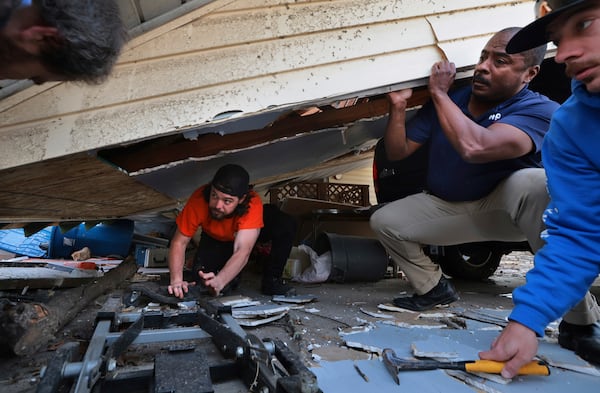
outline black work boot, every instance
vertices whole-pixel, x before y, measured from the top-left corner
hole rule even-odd
[[[421,311],[430,309],[438,305],[444,305],[449,304],[459,299],[459,296],[450,281],[442,276],[437,285],[424,295],[419,295],[415,294],[412,296],[400,297],[393,299],[393,304],[398,307],[414,311]]]
[[[558,342],[561,347],[572,350],[582,358],[590,362],[600,364],[600,322],[588,325],[577,325],[566,322],[564,320],[559,323],[559,329]]]
[[[287,284],[283,279],[279,278],[263,278],[261,288],[261,292],[266,295],[295,295],[295,289]]]

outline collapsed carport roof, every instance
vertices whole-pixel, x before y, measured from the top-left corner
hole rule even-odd
[[[244,1],[216,1],[187,5],[187,11],[134,28],[141,33],[129,42],[111,78],[99,87],[57,82],[26,88],[0,100],[0,223],[14,223],[92,220],[121,217],[176,207],[223,162],[239,162],[249,167],[255,184],[265,188],[283,181],[323,177],[369,159],[369,149],[384,130],[386,109],[385,92],[401,87],[415,87],[419,91],[411,105],[418,106],[426,97],[427,74],[432,63],[446,56],[462,70],[458,78],[468,77],[481,48],[492,33],[510,25],[524,25],[533,18],[530,1],[407,1],[391,4],[387,1],[275,2],[266,0]]]

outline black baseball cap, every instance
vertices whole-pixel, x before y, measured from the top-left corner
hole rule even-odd
[[[249,173],[242,167],[235,164],[226,164],[218,169],[213,178],[211,185],[218,190],[226,194],[240,198],[249,192]]]
[[[590,1],[588,0],[546,0],[551,10],[551,12],[527,25],[514,35],[508,43],[506,47],[506,52],[510,54],[518,53],[530,49],[546,44],[549,40],[547,32],[547,26],[562,14]]]

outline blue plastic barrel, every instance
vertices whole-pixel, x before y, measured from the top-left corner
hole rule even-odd
[[[118,257],[123,259],[129,254],[134,230],[134,222],[130,220],[117,220],[105,223],[101,223],[86,231],[84,222],[73,228],[63,234],[58,226],[53,227],[48,252],[48,257],[53,259],[70,258],[72,253],[86,247],[90,248],[92,256],[97,257]]]

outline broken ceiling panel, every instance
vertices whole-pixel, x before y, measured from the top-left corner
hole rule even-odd
[[[66,221],[84,221],[89,217],[104,218],[116,218],[147,211],[168,209],[175,207],[174,201],[141,184],[108,164],[86,154],[72,157],[63,157],[19,168],[3,171],[0,180],[0,222],[26,222],[39,221],[51,223],[55,220]]]
[[[336,128],[303,135],[293,138],[288,138],[273,144],[267,144],[234,152],[220,154],[214,158],[197,161],[188,161],[177,164],[173,164],[147,173],[142,172],[135,176],[136,180],[164,194],[176,199],[186,198],[199,186],[210,181],[215,171],[222,165],[233,162],[237,163],[245,167],[251,175],[251,182],[282,173],[298,171],[312,166],[316,162],[322,163],[353,151],[356,147],[369,140],[374,144],[384,132],[384,120],[371,123],[371,127],[362,127],[358,126],[350,132],[345,129]]]
[[[392,348],[399,358],[411,358],[413,354],[411,346],[415,343],[422,348],[457,354],[456,359],[471,360],[478,359],[478,352],[489,348],[494,339],[499,335],[498,331],[479,330],[430,329],[414,328],[410,329],[377,323],[376,328],[366,332],[356,333],[345,337],[346,344],[354,348],[362,347],[372,352],[381,353],[384,348]],[[525,393],[533,391],[540,391],[556,393],[568,391],[586,392],[595,390],[597,382],[597,376],[551,367],[551,376],[536,376],[532,375],[515,377],[510,384],[503,384],[487,381],[488,385],[499,392],[514,393]],[[409,386],[408,381],[417,378],[430,383],[437,389],[432,391],[449,391],[445,388],[445,383],[452,383],[452,378],[444,373],[432,374],[425,375],[423,371],[403,371],[399,373],[400,387]],[[581,365],[582,360],[571,351],[562,348],[555,342],[540,341],[539,355],[545,358],[560,359],[561,362]],[[322,370],[313,368],[320,379],[322,375],[333,373],[333,369]],[[329,363],[321,363],[321,368],[331,367]],[[387,372],[381,361],[379,368]],[[389,372],[387,377],[394,383]],[[332,366],[339,372],[338,366]],[[323,390],[333,392],[338,390]]]
[[[317,377],[319,388],[325,393],[368,392],[389,393],[408,392],[431,393],[447,392],[460,393],[474,393],[473,389],[464,384],[449,377],[441,370],[437,370],[417,372],[408,372],[400,374],[400,386],[398,386],[380,360],[346,360],[333,362],[327,361],[322,361],[316,366],[310,369]],[[368,382],[355,370],[354,363],[358,366],[362,373],[367,377]]]

